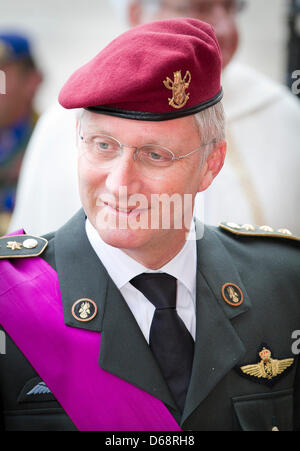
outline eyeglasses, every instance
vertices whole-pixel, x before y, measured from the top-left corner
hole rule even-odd
[[[179,15],[192,17],[197,15],[203,17],[207,17],[211,15],[214,9],[217,5],[222,6],[228,14],[234,14],[240,12],[245,8],[246,4],[246,0],[217,0],[219,1],[211,0],[194,0],[184,1],[180,4],[181,3],[173,0],[160,0],[159,2],[161,7],[164,7],[171,10],[176,11]],[[145,1],[149,3],[149,0]]]
[[[97,167],[107,169],[114,167],[122,153],[124,148],[135,149],[133,159],[136,163],[139,171],[146,176],[155,179],[159,179],[165,176],[164,170],[174,164],[174,163],[192,155],[209,145],[216,144],[216,139],[195,149],[184,155],[176,156],[171,150],[159,145],[153,144],[146,144],[140,147],[122,144],[116,138],[103,134],[97,134],[84,137],[80,135],[81,145],[84,151],[84,155],[88,162]],[[201,165],[204,163],[202,157]]]

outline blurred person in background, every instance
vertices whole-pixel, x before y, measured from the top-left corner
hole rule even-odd
[[[0,69],[5,75],[5,92],[0,95],[0,235],[6,232],[14,206],[16,190],[22,161],[29,140],[38,118],[38,116],[34,109],[33,102],[38,88],[42,80],[42,75],[36,66],[32,56],[29,42],[26,37],[13,33],[0,33]]]
[[[291,88],[292,92],[300,98],[300,0],[290,0],[288,21],[289,27],[288,53],[287,76],[287,85]]]
[[[196,207],[196,215],[204,219],[206,223],[215,225],[222,221],[227,221],[238,228],[244,225],[250,229],[254,223],[270,230],[289,229],[295,234],[300,234],[298,200],[300,196],[299,172],[300,168],[299,143],[300,104],[287,88],[269,79],[251,68],[232,61],[239,44],[239,34],[237,24],[237,13],[243,9],[245,2],[238,0],[114,0],[117,13],[123,12],[131,26],[154,20],[184,16],[200,19],[211,24],[215,31],[221,48],[223,60],[223,72],[224,102],[228,125],[227,133],[228,154],[223,173],[209,189]],[[62,225],[80,206],[77,185],[75,154],[75,133],[72,116],[56,106],[44,115],[31,142],[23,170],[16,211],[9,229],[14,230],[22,226],[29,232],[37,234],[46,233]],[[62,191],[68,200],[66,205],[61,203]],[[44,184],[40,184],[41,169]]]

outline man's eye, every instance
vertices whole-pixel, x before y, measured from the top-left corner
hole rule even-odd
[[[162,150],[164,149],[144,148],[140,154],[140,159],[144,160],[145,162],[162,165],[169,162],[171,160],[169,152]]]
[[[109,143],[105,142],[98,142],[97,144],[97,148],[100,150],[109,150],[111,146],[110,145]]]
[[[153,160],[159,160],[163,159],[163,156],[158,153],[154,152],[150,152],[149,155],[149,157]]]

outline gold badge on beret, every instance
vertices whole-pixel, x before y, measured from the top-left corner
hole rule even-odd
[[[173,97],[168,99],[169,101],[169,105],[176,109],[179,109],[186,105],[186,104],[189,99],[190,94],[185,92],[188,88],[190,84],[191,80],[191,74],[188,70],[182,80],[181,70],[174,72],[174,82],[168,77],[162,82],[167,89],[172,90]]]
[[[72,309],[72,314],[74,318],[78,321],[82,322],[86,322],[90,321],[96,317],[97,313],[97,306],[95,302],[90,299],[85,298],[81,299],[80,299],[73,304]]]
[[[243,298],[244,298],[243,294],[241,290],[236,284],[232,283],[227,283],[223,285],[221,290],[222,296],[225,302],[231,306],[235,307],[241,305],[243,302]]]

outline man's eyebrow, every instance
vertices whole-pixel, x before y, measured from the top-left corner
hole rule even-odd
[[[112,134],[104,129],[98,128],[93,129],[95,128],[88,129],[88,127],[85,131],[85,133],[90,134],[96,134],[94,135],[100,134],[104,134],[109,136],[113,136]],[[82,126],[81,129],[82,131]]]
[[[87,134],[90,135],[95,135],[104,134],[104,135],[112,137],[120,141],[121,141],[116,134],[109,132],[108,131],[104,129],[98,128],[94,130],[94,128],[89,129],[91,130],[88,129],[84,131],[86,135]],[[153,144],[160,145],[163,147],[168,147],[168,146],[163,144],[157,139],[150,137],[147,139],[143,145],[148,144]],[[81,133],[82,131],[82,126],[80,129]]]

